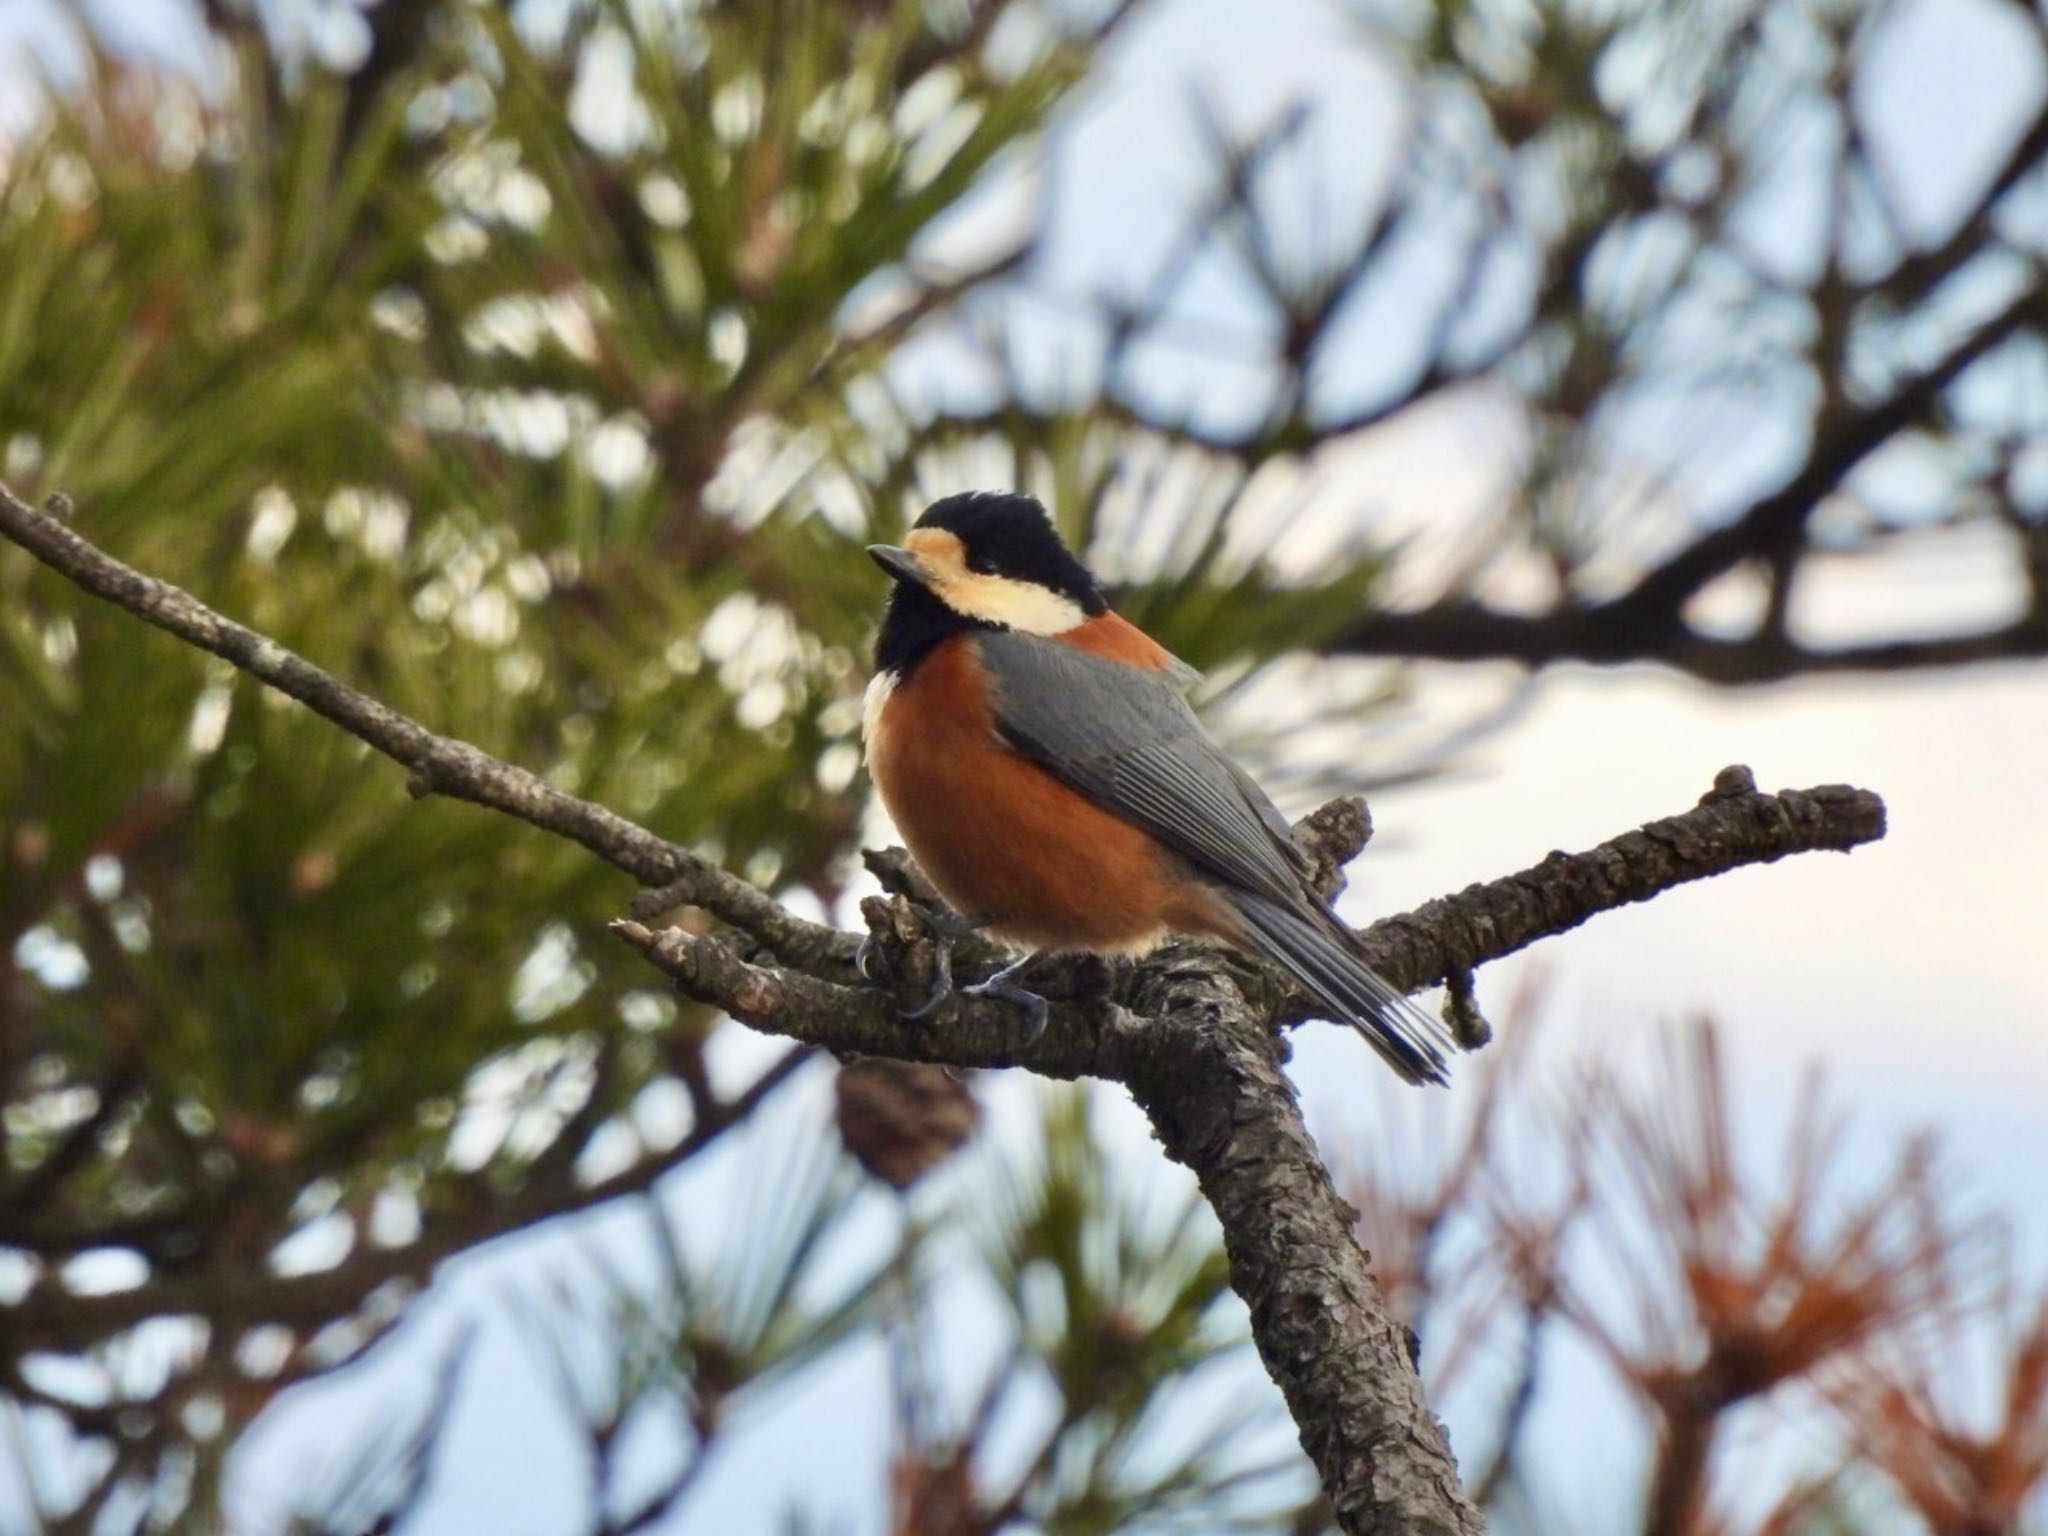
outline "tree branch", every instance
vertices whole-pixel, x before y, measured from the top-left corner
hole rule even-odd
[[[1599,912],[1646,901],[1679,885],[1803,852],[1849,850],[1884,837],[1887,817],[1880,796],[1845,784],[1761,794],[1747,767],[1722,769],[1712,788],[1692,810],[1645,824],[1581,854],[1555,852],[1535,866],[1372,924],[1361,936],[1372,965],[1397,986],[1415,990],[1577,927]]]
[[[1907,255],[1898,265],[1871,284],[1871,289],[1902,305],[1921,298],[1986,249],[1985,236],[2000,203],[2025,176],[2048,158],[2048,102],[2043,103],[1971,208],[1939,245]]]
[[[276,1322],[308,1333],[352,1313],[383,1285],[424,1283],[444,1260],[506,1234],[647,1190],[664,1174],[701,1153],[742,1122],[808,1059],[809,1053],[798,1046],[770,1065],[732,1099],[716,1102],[674,1147],[645,1157],[605,1179],[583,1185],[566,1176],[520,1188],[504,1199],[443,1216],[416,1241],[392,1248],[360,1244],[334,1267],[282,1276],[235,1261],[156,1276],[128,1290],[79,1294],[51,1282],[34,1286],[16,1302],[0,1305],[0,1362],[31,1349],[81,1349],[101,1345],[115,1335],[159,1316],[191,1315],[237,1326]],[[124,1246],[118,1233],[108,1232],[88,1247]]]
[[[1929,367],[1905,380],[1880,402],[1848,413],[1818,436],[1803,464],[1779,487],[1726,524],[1700,535],[1611,600],[1520,614],[1458,597],[1419,610],[1363,614],[1325,646],[1328,652],[1448,660],[1506,659],[1537,667],[1567,660],[1603,664],[1651,660],[1718,684],[1754,684],[1819,672],[1879,672],[1950,666],[1989,659],[2048,655],[2048,616],[2033,613],[2006,625],[1956,635],[1833,649],[1811,649],[1767,628],[1734,640],[1703,635],[1685,623],[1684,606],[1712,580],[1750,561],[1772,558],[1800,538],[1811,515],[1870,454],[1928,415],[1951,384],[2008,338],[2048,318],[2040,292],[2031,285]]]
[[[905,1021],[883,988],[853,985],[852,936],[796,920],[764,893],[615,815],[462,742],[440,737],[174,588],[113,560],[58,521],[0,492],[0,530],[77,584],[284,691],[409,768],[423,786],[500,810],[583,845],[649,884],[671,882],[659,899],[701,905],[758,939],[780,966],[741,956],[721,938],[623,920],[614,929],[694,996],[757,1028],[837,1051],[975,1066],[1024,1065],[1051,1076],[1097,1075],[1127,1084],[1169,1153],[1194,1171],[1222,1226],[1234,1287],[1248,1304],[1259,1353],[1284,1394],[1342,1528],[1355,1536],[1477,1536],[1483,1521],[1459,1488],[1454,1461],[1339,1197],[1306,1129],[1272,1024],[1305,1014],[1303,999],[1240,960],[1195,944],[1174,945],[1089,997],[1074,997],[1079,965],[1056,961],[1070,985],[1035,1042],[1014,1008],[957,994],[930,1018]],[[1362,936],[1375,963],[1394,984],[1413,990],[1680,883],[1809,849],[1847,849],[1883,835],[1884,809],[1875,795],[1842,786],[1763,796],[1745,769],[1728,769],[1695,809],[1377,924]],[[169,1310],[227,1311],[238,1317],[313,1319],[362,1300],[359,1273],[279,1280],[206,1274],[91,1298],[40,1287],[0,1314],[14,1338],[81,1342]],[[1299,834],[1321,866],[1339,866],[1370,833],[1361,807],[1346,803],[1310,817]],[[367,1250],[353,1262],[412,1276],[429,1248],[445,1251],[446,1231],[397,1257]],[[869,921],[889,929],[896,907],[875,901]]]
[[[1730,524],[1704,535],[1643,577],[1628,593],[1608,606],[1646,614],[1677,616],[1685,603],[1712,580],[1747,560],[1766,554],[1805,524],[1812,513],[1873,451],[1925,417],[1952,383],[2009,337],[2042,320],[2048,309],[2040,291],[2030,283],[2011,301],[1929,367],[1905,380],[1880,402],[1850,413],[1818,436],[1805,462],[1778,490],[1758,501]]]
[[[974,1066],[1022,1065],[1049,1076],[1099,1075],[1126,1083],[1170,1155],[1193,1170],[1223,1229],[1234,1288],[1247,1304],[1260,1357],[1281,1389],[1344,1532],[1384,1536],[1470,1536],[1484,1525],[1460,1489],[1444,1431],[1430,1413],[1403,1339],[1356,1240],[1354,1215],[1336,1194],[1306,1127],[1270,1028],[1276,1017],[1305,1016],[1306,1000],[1277,988],[1265,1004],[1217,950],[1179,944],[1141,965],[1111,999],[1057,1005],[1037,1042],[1022,1041],[1013,1009],[956,994],[934,1017],[904,1021],[882,994],[744,962],[716,938],[626,921],[614,928],[691,994],[757,1027],[839,1051]],[[1556,853],[1535,867],[1375,924],[1362,935],[1373,962],[1394,984],[1413,989],[1577,926],[1593,914],[1738,867],[1810,850],[1845,850],[1883,836],[1885,812],[1878,796],[1842,785],[1761,795],[1747,769],[1727,768],[1697,806],[1575,855]],[[1361,845],[1370,826],[1349,802],[1305,819],[1299,834],[1324,858]]]
[[[1997,660],[2022,660],[2048,656],[2048,615],[2031,615],[1977,631],[1834,648],[1814,647],[1771,635],[1729,639],[1705,635],[1687,626],[1647,625],[1606,605],[1526,614],[1505,611],[1467,600],[1450,600],[1416,610],[1375,612],[1356,619],[1327,649],[1330,653],[1441,661],[1512,661],[1533,669],[1568,661],[1602,665],[1654,662],[1706,682],[1726,686],[1757,686],[1809,675],[1876,674],[1939,669]]]
[[[0,533],[77,585],[196,647],[226,660],[296,700],[411,771],[414,795],[440,794],[500,811],[577,843],[647,885],[669,885],[676,901],[699,906],[753,935],[787,960],[809,964],[834,958],[850,961],[853,945],[843,933],[795,917],[753,886],[703,858],[592,802],[567,794],[528,770],[504,762],[466,742],[441,736],[342,682],[275,641],[222,616],[179,588],[146,575],[104,553],[60,521],[69,505],[55,499],[49,512],[36,511],[0,486]]]
[[[1644,901],[1683,884],[1808,851],[1846,851],[1884,836],[1886,811],[1878,795],[1845,785],[1762,794],[1747,768],[1730,767],[1696,806],[1574,854],[1556,852],[1535,866],[1376,922],[1360,934],[1373,967],[1400,989],[1415,992],[1579,926],[1597,913]],[[1135,970],[1101,998],[1076,1000],[1078,964],[1055,958],[1031,978],[1053,1004],[1039,1040],[1027,1043],[1015,1008],[957,992],[929,1017],[905,1020],[882,988],[839,985],[798,971],[748,963],[717,937],[621,920],[612,927],[691,996],[755,1027],[844,1055],[873,1055],[971,1068],[1020,1066],[1054,1079],[1093,1076],[1125,1081],[1146,1062],[1157,1023],[1143,1020],[1155,972],[1181,972],[1191,963],[1225,974],[1243,962],[1207,945],[1175,945]],[[1297,1022],[1314,1016],[1307,997],[1260,974],[1252,988],[1272,1022]],[[1301,823],[1312,836],[1326,834],[1333,817],[1328,806]]]
[[[1138,1034],[1123,1077],[1171,1157],[1193,1170],[1222,1227],[1233,1288],[1246,1304],[1260,1358],[1280,1388],[1342,1530],[1352,1536],[1480,1536],[1485,1523],[1462,1491],[1445,1430],[1429,1409],[1404,1330],[1391,1312],[1356,1234],[1357,1213],[1338,1196],[1307,1126],[1269,1025],[1224,971],[1197,951],[1181,951],[1142,970],[1141,1006],[1156,1022]]]

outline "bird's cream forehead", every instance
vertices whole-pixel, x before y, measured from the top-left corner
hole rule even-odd
[[[932,593],[960,615],[1033,634],[1048,635],[1060,634],[1083,623],[1087,615],[1077,601],[1038,584],[969,570],[963,541],[948,529],[925,528],[912,531],[904,545],[916,558]]]

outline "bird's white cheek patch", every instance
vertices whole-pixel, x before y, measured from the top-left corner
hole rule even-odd
[[[1086,615],[1080,605],[1068,597],[1035,583],[970,572],[939,574],[932,587],[942,601],[963,615],[1027,633],[1048,636],[1064,633],[1084,622]]]

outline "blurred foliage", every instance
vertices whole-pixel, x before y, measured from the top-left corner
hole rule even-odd
[[[1718,1030],[1706,1019],[1659,1037],[1647,1065],[1612,1053],[1547,1081],[1527,1064],[1542,1014],[1539,989],[1515,1002],[1501,1049],[1486,1058],[1471,1100],[1454,1116],[1392,1101],[1365,1142],[1333,1158],[1381,1280],[1417,1333],[1433,1403],[1484,1428],[1460,1449],[1463,1475],[1496,1531],[1537,1533],[1581,1529],[1551,1464],[1571,1455],[1576,1480],[1593,1465],[1603,1528],[1660,1536],[1959,1536],[2040,1531],[2048,1514],[2048,1320],[2040,1278],[2024,1272],[2010,1224],[1982,1210],[1959,1186],[1931,1135],[1912,1136],[1873,1159],[1817,1074],[1809,1073],[1778,1138],[1735,1105]],[[1602,1388],[1608,1420],[1596,1436],[1585,1421]]]
[[[369,57],[352,70],[283,44],[231,5],[209,9],[218,78],[194,83],[131,65],[86,34],[88,79],[51,99],[43,126],[7,151],[0,214],[0,473],[24,495],[65,487],[111,544],[406,710],[773,884],[836,900],[861,817],[856,730],[876,581],[857,548],[946,481],[907,434],[877,433],[893,351],[1028,248],[1019,230],[978,263],[932,265],[923,251],[1083,75],[1106,18],[1014,6],[515,7],[388,1]],[[647,1184],[741,1118],[795,1063],[730,1098],[714,1092],[702,1049],[715,1020],[686,1017],[636,962],[590,941],[624,896],[601,865],[471,808],[411,805],[398,778],[307,715],[53,587],[12,550],[0,558],[0,956],[0,1043],[8,1131],[0,1229],[19,1309],[3,1368],[9,1396],[99,1435],[127,1404],[121,1441],[82,1508],[172,1525],[246,1422],[283,1386],[351,1359],[400,1314],[379,1301],[471,1243]],[[44,1345],[107,1357],[155,1311],[200,1314],[186,1348],[75,1387],[35,1357]],[[1235,626],[1204,615],[1205,655],[1256,661],[1288,640],[1250,611]],[[143,1266],[146,1300],[72,1306],[110,1251]],[[639,1134],[635,1107],[681,1086],[694,1129],[664,1145]]]
[[[857,827],[857,704],[876,582],[856,552],[865,523],[899,516],[901,486],[825,519],[790,489],[786,460],[839,454],[862,437],[850,411],[901,329],[946,300],[911,275],[910,250],[1081,75],[1091,29],[1019,6],[926,15],[919,6],[587,7],[548,16],[394,2],[373,15],[413,48],[346,72],[285,50],[229,6],[213,12],[221,77],[208,87],[135,68],[93,43],[86,83],[53,99],[45,126],[9,151],[0,192],[0,444],[15,489],[68,487],[112,543],[407,710],[773,883],[835,891]],[[228,1415],[220,1444],[279,1386],[346,1356],[381,1329],[309,1343],[386,1279],[423,1276],[446,1252],[596,1197],[577,1159],[652,1083],[687,1084],[705,1139],[721,1115],[700,1055],[711,1018],[684,1018],[638,963],[588,941],[625,895],[602,865],[474,809],[412,806],[399,779],[307,715],[54,589],[12,552],[0,560],[0,957],[0,1042],[8,1131],[0,1226],[19,1292],[94,1250],[123,1249],[166,1286],[272,1272],[287,1239],[323,1227],[349,1257],[327,1296],[217,1308],[192,1360],[115,1391],[146,1404],[104,1491],[157,1478],[195,1398]],[[234,1362],[245,1329],[275,1321],[297,1330],[286,1357],[253,1374]],[[865,332],[842,322],[862,285],[897,296],[902,312]],[[26,1402],[73,1407],[10,1348],[6,1384]],[[690,1142],[630,1156],[625,1188],[694,1150]],[[84,1319],[71,1343],[102,1346],[123,1327]],[[761,457],[771,421],[790,441]]]
[[[1225,722],[1260,713],[1276,756],[1273,702],[1347,717],[1320,766],[1356,780],[1398,678],[1304,664],[1297,653],[1337,643],[1399,563],[1329,465],[1351,435],[1462,384],[1510,402],[1529,449],[1498,514],[1455,532],[1446,591],[1534,556],[1566,588],[1593,590],[1668,522],[1615,520],[1596,452],[1632,437],[1667,365],[1852,403],[1871,371],[1791,276],[1736,272],[1745,300],[1708,309],[1768,138],[1754,91],[1842,91],[1829,70],[1754,71],[1762,31],[1806,28],[1790,59],[1835,59],[1879,5],[1722,27],[1677,8],[1437,7],[1358,13],[1360,45],[1398,58],[1420,104],[1415,165],[1347,251],[1295,252],[1273,187],[1301,118],[1244,137],[1211,121],[1217,188],[1142,295],[1089,298],[1096,373],[1078,394],[1048,389],[1001,322],[1034,284],[1045,134],[1084,86],[1123,10],[999,0],[698,4],[385,0],[354,17],[369,44],[344,58],[208,0],[202,80],[137,66],[83,28],[85,77],[54,92],[41,125],[0,152],[0,478],[23,496],[68,492],[97,539],[443,732],[474,741],[829,913],[839,909],[864,813],[856,730],[877,578],[856,551],[938,493],[1009,483],[1045,496],[1139,620],[1204,669]],[[803,1064],[792,1054],[737,1082],[702,1017],[597,938],[627,892],[594,860],[469,806],[412,802],[389,767],[295,707],[67,590],[11,548],[0,551],[0,1381],[49,1530],[211,1530],[230,1449],[285,1387],[345,1366],[388,1332],[441,1260],[708,1161]],[[548,1311],[579,1340],[540,1351],[592,1438],[596,1520],[619,1531],[685,1514],[696,1457],[763,1382],[795,1376],[854,1336],[889,1340],[900,1442],[892,1488],[902,1531],[1320,1529],[1270,1396],[1216,1398],[1203,1380],[1246,1364],[1211,1227],[1195,1204],[1122,1191],[1092,1149],[1079,1100],[1054,1103],[1041,1162],[994,1168],[978,1198],[919,1183],[899,1253],[856,1284],[819,1273],[856,1179],[815,1137],[752,1167],[733,1241],[701,1253],[663,1229],[664,1271],[568,1288]],[[1481,231],[1410,378],[1385,397],[1333,401],[1350,335],[1409,234],[1434,239],[1472,198]],[[1188,276],[1223,261],[1272,315],[1250,424],[1221,431],[1162,377]],[[294,1517],[305,1530],[388,1530],[419,1492],[461,1353],[451,1350],[418,1419],[399,1414]],[[1015,1335],[1013,1356],[963,1412],[914,1367],[940,1277],[973,1271]],[[1997,423],[1940,438],[1986,515],[2034,526]],[[612,1488],[606,1449],[649,1422],[686,1452],[654,1495]],[[1979,256],[2024,256],[2024,232],[1990,219],[1956,250],[1906,262],[1924,297]],[[1703,36],[1686,131],[1674,138],[1638,104]],[[991,384],[985,399],[935,398],[905,361],[942,351]],[[1900,1366],[1892,1432],[1926,1440],[1947,1423]],[[1677,212],[1723,222],[1672,266],[1651,235]],[[956,1208],[986,1228],[978,1251],[934,1241]],[[983,1435],[1015,1419],[1028,1452],[991,1461]],[[1721,182],[1678,147],[1719,133]],[[1851,297],[1894,310],[1910,296],[1888,279]]]

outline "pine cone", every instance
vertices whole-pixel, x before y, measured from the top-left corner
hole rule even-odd
[[[840,1066],[836,1082],[836,1119],[846,1149],[869,1174],[901,1192],[911,1186],[966,1141],[978,1124],[981,1109],[964,1081],[938,1066],[866,1057]]]

